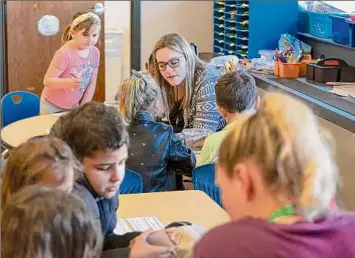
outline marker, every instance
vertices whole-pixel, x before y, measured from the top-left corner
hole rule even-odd
[[[75,74],[71,73],[70,73],[74,78],[79,79]],[[69,89],[73,91],[77,89],[75,88],[71,88],[73,89]]]
[[[71,73],[71,74],[74,78],[78,78],[75,74]]]

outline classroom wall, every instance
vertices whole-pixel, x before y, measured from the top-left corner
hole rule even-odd
[[[128,77],[130,69],[130,36],[131,38],[130,29],[130,1],[105,1],[106,12],[105,13],[105,30],[106,34],[113,30],[118,30],[122,32],[118,37],[117,42],[118,46],[117,52],[110,46],[109,42],[106,42],[106,48],[105,52],[106,56],[105,66],[106,70],[105,78],[106,84],[106,100],[110,101],[113,100],[115,92],[117,91],[117,87],[124,78]],[[106,35],[106,41],[114,40],[110,36]]]
[[[141,42],[142,46],[141,51],[141,68],[144,68],[144,64],[148,58],[156,42],[165,34],[174,32],[179,33],[185,37],[190,42],[194,42],[198,45],[199,52],[213,52],[213,1],[142,1],[141,24]]]

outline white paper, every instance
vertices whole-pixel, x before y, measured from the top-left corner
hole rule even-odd
[[[346,97],[346,96],[350,96],[354,98],[355,98],[355,86],[336,86],[329,92],[331,92],[338,95]]]
[[[117,222],[116,227],[113,234],[122,235],[129,232],[142,232],[148,229],[159,230],[164,228],[165,227],[163,223],[156,217],[135,217],[137,218],[132,218],[118,219]]]

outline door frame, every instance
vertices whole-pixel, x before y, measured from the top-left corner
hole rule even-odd
[[[131,66],[131,70],[137,70],[137,71],[141,70],[141,0],[131,0],[131,17],[130,27],[131,33],[131,40],[130,44],[131,52],[131,56],[130,60]]]
[[[7,49],[6,20],[6,0],[2,0],[0,4],[0,14],[1,18],[0,25],[0,52],[1,50],[0,59],[0,96],[1,98],[6,94],[8,90],[7,83],[7,74],[8,76],[7,69],[6,61],[7,55]]]

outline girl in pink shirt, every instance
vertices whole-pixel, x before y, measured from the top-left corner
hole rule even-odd
[[[40,110],[41,114],[53,113],[71,110],[76,107],[92,100],[95,91],[100,57],[100,52],[94,45],[97,43],[101,26],[100,18],[95,13],[88,13],[80,14],[75,15],[72,23],[68,25],[63,34],[62,38],[63,46],[55,53],[44,78],[44,88],[41,95],[41,106]]]

